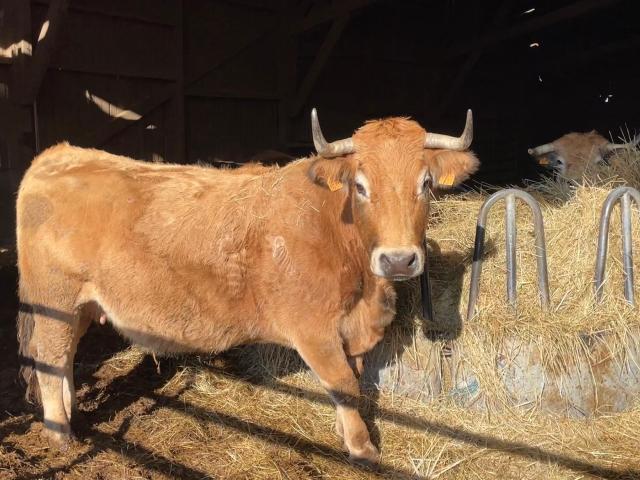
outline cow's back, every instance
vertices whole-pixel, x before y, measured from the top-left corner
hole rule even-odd
[[[81,284],[77,302],[96,301],[103,307],[113,324],[135,341],[146,344],[151,333],[153,348],[159,351],[222,350],[234,344],[247,342],[263,333],[257,323],[247,328],[247,318],[255,320],[255,301],[251,293],[251,267],[259,264],[261,251],[256,239],[265,220],[259,211],[265,210],[261,177],[251,173],[227,172],[201,167],[151,164],[92,150],[61,144],[46,151],[36,158],[24,178],[18,195],[17,210],[19,268],[23,276],[42,276],[51,271],[60,271]]]

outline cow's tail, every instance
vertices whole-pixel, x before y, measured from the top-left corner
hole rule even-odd
[[[32,403],[40,403],[40,392],[35,369],[35,352],[31,344],[35,322],[34,317],[33,308],[26,293],[26,290],[21,281],[19,289],[19,297],[20,301],[17,322],[17,335],[19,346],[19,350],[20,370],[19,375],[26,388],[25,396],[26,400]]]

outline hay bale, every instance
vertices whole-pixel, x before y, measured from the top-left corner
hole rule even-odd
[[[640,152],[618,154],[609,167],[600,167],[581,186],[560,180],[549,180],[526,187],[540,201],[545,223],[552,307],[547,312],[541,309],[538,295],[532,217],[526,205],[518,205],[517,305],[515,309],[506,304],[505,220],[503,208],[494,208],[489,216],[484,263],[476,315],[469,323],[462,321],[467,305],[470,271],[477,213],[490,192],[480,191],[435,202],[433,219],[428,234],[432,248],[430,254],[435,320],[425,326],[439,347],[453,349],[440,371],[429,370],[433,385],[437,376],[444,392],[462,405],[484,410],[508,409],[518,405],[575,417],[581,417],[632,408],[640,391],[640,321],[637,310],[625,303],[622,285],[620,219],[615,214],[612,220],[604,299],[600,306],[594,301],[593,279],[600,210],[605,199],[613,188],[622,184],[640,187]],[[633,220],[636,273],[640,265],[640,219],[636,213]],[[426,351],[425,357],[434,357],[433,344],[423,339],[415,351]],[[407,322],[414,313],[415,305],[401,315],[400,322]],[[394,384],[389,381],[381,387],[392,389]],[[406,369],[402,362],[396,369],[401,373]]]

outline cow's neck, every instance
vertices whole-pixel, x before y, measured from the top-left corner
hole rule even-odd
[[[335,252],[340,252],[343,268],[349,272],[353,282],[358,283],[358,288],[354,290],[354,304],[363,299],[373,304],[379,301],[387,301],[385,296],[380,292],[391,286],[391,282],[374,275],[371,271],[370,264],[370,253],[363,243],[359,233],[353,221],[350,199],[345,191],[333,192],[326,190],[322,190],[320,204],[324,210],[323,220],[325,224],[323,230],[332,232],[326,237],[332,242],[336,242],[340,244],[327,245],[328,251]]]
[[[383,337],[385,328],[395,317],[396,294],[392,283],[373,274],[370,267],[369,251],[365,247],[356,228],[351,220],[349,199],[343,194],[328,198],[324,204],[327,209],[327,217],[336,234],[332,235],[341,245],[344,278],[342,286],[343,316],[340,320],[339,329],[345,351],[348,356],[361,355],[371,350]]]

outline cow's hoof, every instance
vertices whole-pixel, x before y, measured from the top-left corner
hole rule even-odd
[[[372,469],[376,467],[379,463],[380,459],[380,454],[377,448],[368,440],[361,449],[353,449],[350,451],[349,460],[351,463],[367,467]]]
[[[67,432],[53,431],[45,428],[42,434],[51,449],[56,450],[62,452],[67,452],[76,441],[74,436],[71,432]]]

